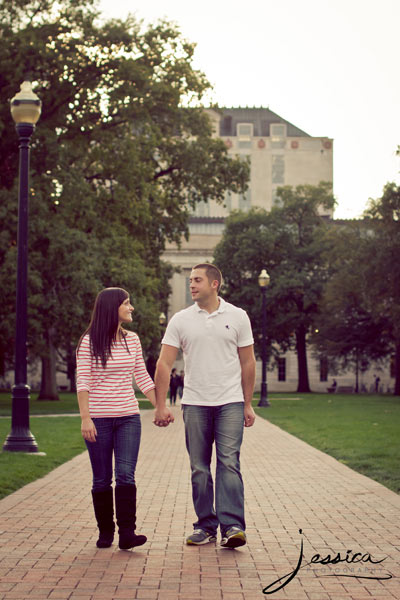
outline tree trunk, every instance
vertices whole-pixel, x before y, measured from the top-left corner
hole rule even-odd
[[[395,380],[394,395],[400,395],[400,339],[396,344],[395,365]]]
[[[298,361],[298,385],[297,392],[302,393],[307,393],[311,392],[309,384],[308,371],[307,361],[306,342],[306,329],[304,326],[300,326],[296,331],[296,349]]]
[[[42,364],[41,385],[40,392],[37,400],[47,400],[56,401],[60,400],[57,389],[56,376],[56,352],[51,340],[51,332],[47,330],[45,335],[47,343],[47,353],[41,357]]]
[[[359,352],[357,348],[356,351],[356,360],[355,364],[356,370],[356,378],[355,389],[355,393],[358,393],[359,391]]]
[[[69,379],[70,387],[70,392],[76,392],[76,356],[73,348],[70,346],[68,347],[67,362],[67,378]]]

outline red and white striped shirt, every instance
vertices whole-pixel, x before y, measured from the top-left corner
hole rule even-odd
[[[100,358],[96,366],[96,361],[91,352],[89,334],[84,336],[77,352],[77,391],[89,391],[89,411],[91,417],[115,417],[126,416],[139,413],[139,406],[135,394],[132,381],[133,375],[139,388],[144,393],[156,388],[147,371],[143,358],[141,344],[139,338],[135,333],[126,331],[126,343],[129,349],[128,353],[124,340],[115,342],[111,349],[112,355],[108,358],[105,369],[103,367]]]

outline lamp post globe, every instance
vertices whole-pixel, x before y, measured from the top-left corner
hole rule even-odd
[[[261,317],[262,327],[262,346],[261,350],[262,368],[262,377],[260,397],[258,404],[259,407],[267,407],[271,405],[268,400],[267,387],[267,359],[266,328],[267,324],[266,313],[266,289],[270,282],[270,277],[265,269],[262,270],[258,277],[258,281],[262,296],[262,313]]]
[[[23,81],[20,91],[11,101],[11,114],[16,126],[19,139],[19,182],[18,205],[18,245],[16,299],[15,371],[15,381],[12,391],[12,414],[11,431],[7,437],[3,447],[3,451],[25,452],[34,453],[39,451],[36,441],[29,428],[29,405],[30,389],[27,383],[27,277],[28,255],[28,211],[30,138],[41,113],[41,102],[32,89],[31,81]]]

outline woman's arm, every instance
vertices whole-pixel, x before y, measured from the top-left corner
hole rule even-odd
[[[88,391],[78,391],[77,394],[80,413],[81,419],[81,432],[84,439],[91,442],[95,442],[97,433],[95,426],[90,416],[89,409],[89,395]]]
[[[155,406],[156,408],[156,400],[155,389],[152,389],[145,393],[146,398],[150,401],[154,408]]]
[[[81,432],[84,439],[91,442],[95,442],[97,433],[95,426],[90,416],[89,407],[89,393],[91,377],[91,357],[89,336],[84,336],[76,353],[77,363],[77,394],[81,420]]]

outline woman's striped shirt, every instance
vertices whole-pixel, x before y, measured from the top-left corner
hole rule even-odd
[[[77,352],[77,391],[89,391],[89,411],[91,417],[115,417],[126,416],[139,413],[139,408],[133,386],[133,376],[139,388],[145,394],[156,387],[155,386],[147,371],[143,358],[139,337],[134,332],[126,332],[126,346],[124,340],[115,342],[111,349],[112,355],[108,358],[105,369],[99,359],[97,365],[90,349],[89,333],[84,336]]]

